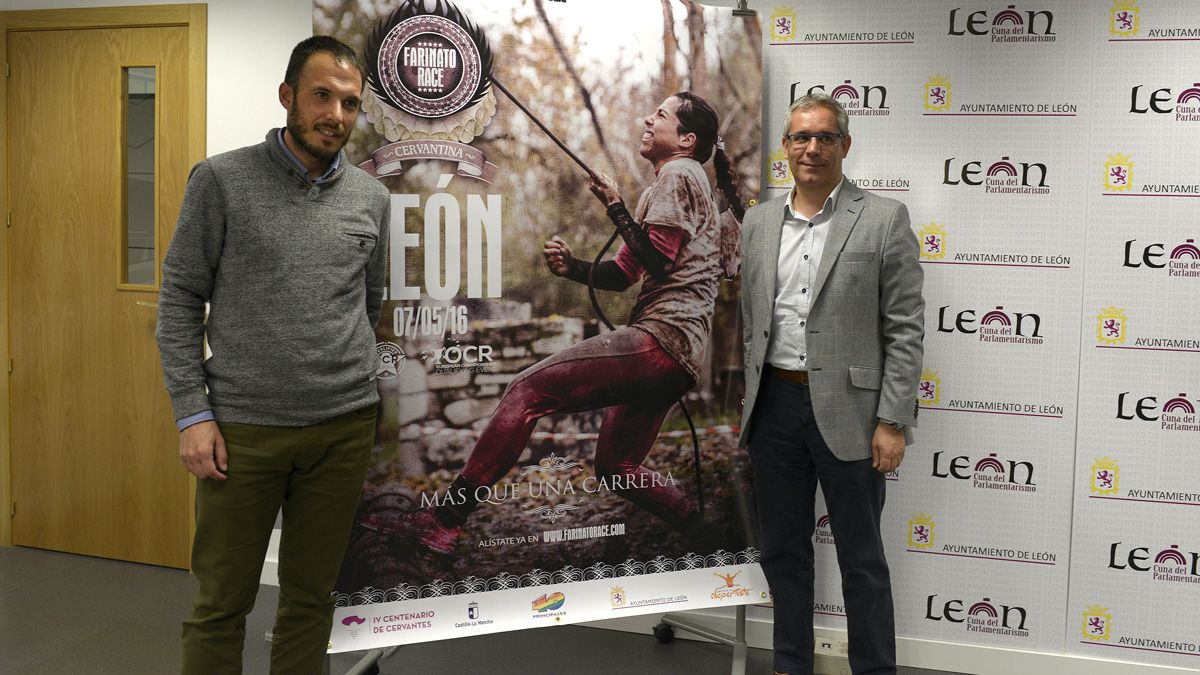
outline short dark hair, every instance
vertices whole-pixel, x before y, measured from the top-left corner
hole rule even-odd
[[[291,54],[285,74],[284,82],[294,91],[298,89],[300,74],[310,57],[316,53],[327,53],[340,63],[354,66],[359,73],[361,83],[365,87],[367,75],[365,66],[356,52],[349,46],[333,37],[325,35],[317,35],[306,39],[297,44]]]
[[[844,136],[849,136],[849,124],[848,113],[840,101],[820,92],[816,92],[798,98],[791,104],[783,129],[783,136],[787,136],[791,128],[792,113],[798,110],[809,110],[815,107],[823,107],[832,112],[835,116],[839,131]]]

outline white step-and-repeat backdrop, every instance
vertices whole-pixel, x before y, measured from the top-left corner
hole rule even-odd
[[[1190,0],[869,3],[825,0],[758,6],[764,27],[769,197],[792,184],[777,138],[789,102],[810,91],[825,91],[848,106],[854,143],[845,170],[860,186],[901,199],[909,205],[926,275],[926,352],[917,443],[889,485],[885,524],[896,597],[899,635],[1184,667],[1200,667],[1200,456],[1200,246],[1200,4]],[[845,627],[831,532],[818,521],[818,625]]]

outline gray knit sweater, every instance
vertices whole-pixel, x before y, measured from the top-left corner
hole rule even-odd
[[[343,159],[330,181],[313,186],[280,149],[273,129],[262,143],[213,156],[193,167],[173,238],[164,261],[158,313],[157,335],[166,383],[176,420],[210,408],[218,421],[280,426],[304,426],[377,402],[374,328],[381,310],[385,277],[389,211],[389,193],[376,179]],[[213,356],[204,360],[203,337],[207,339]],[[211,303],[206,323],[205,302]]]

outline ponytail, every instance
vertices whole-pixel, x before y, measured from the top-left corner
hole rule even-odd
[[[722,139],[718,138],[713,159],[717,185],[724,196],[729,208],[740,222],[744,215],[744,207],[739,197],[735,178],[729,158],[725,151]]]

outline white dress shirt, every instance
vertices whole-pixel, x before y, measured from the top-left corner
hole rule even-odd
[[[778,368],[795,371],[807,371],[806,333],[805,328],[809,313],[810,299],[830,225],[842,184],[838,183],[826,200],[821,210],[808,219],[793,211],[790,198],[785,211],[777,267],[777,293],[775,298],[770,342],[766,354],[766,362]]]

